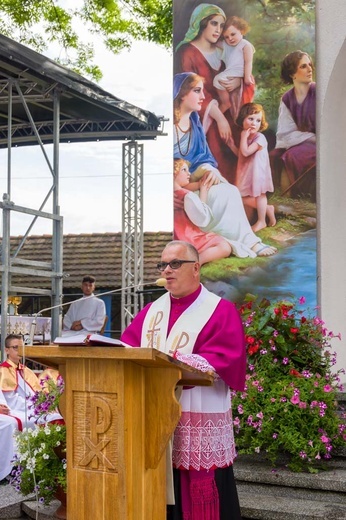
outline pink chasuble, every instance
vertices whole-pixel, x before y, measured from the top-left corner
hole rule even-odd
[[[182,499],[183,517],[187,519],[197,517],[203,518],[206,507],[209,512],[209,518],[218,519],[219,504],[214,477],[214,469],[232,464],[235,454],[229,385],[236,390],[244,390],[246,362],[245,339],[241,319],[233,303],[221,299],[211,317],[197,336],[191,357],[203,357],[213,367],[220,378],[215,383],[213,387],[196,387],[183,390],[181,400],[182,414],[173,438],[173,465],[181,470],[183,488]],[[121,341],[131,346],[140,346],[143,322],[150,306],[150,303],[137,315],[121,337]],[[167,335],[182,314],[198,297],[201,291],[201,286],[193,294],[179,299],[171,297],[171,305]],[[218,447],[215,451],[215,440]]]
[[[240,316],[234,304],[226,300],[221,299],[210,319],[200,332],[196,340],[193,353],[204,357],[213,367],[222,380],[234,390],[244,391],[245,382],[246,360],[245,337]],[[151,304],[148,304],[143,310],[139,312],[132,322],[123,333],[121,337],[122,342],[134,347],[139,347],[141,342],[142,326],[146,315]],[[178,299],[171,297],[171,308],[168,326],[168,334],[174,324],[180,316],[195,300],[201,291],[201,286],[193,294]]]

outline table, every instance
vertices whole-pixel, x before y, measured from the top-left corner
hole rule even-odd
[[[28,336],[30,333],[31,325],[35,317],[27,315],[7,315],[7,334],[21,334],[24,336]],[[34,341],[39,341],[44,343],[46,341],[50,341],[51,319],[50,317],[36,317],[36,326],[35,330]]]

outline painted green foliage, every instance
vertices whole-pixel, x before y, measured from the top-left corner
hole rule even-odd
[[[93,35],[99,35],[107,48],[116,53],[130,47],[134,40],[154,42],[170,49],[172,44],[173,18],[172,0],[80,0],[71,2],[66,0],[0,0],[0,32],[24,44],[28,44],[41,52],[53,43],[58,48],[55,59],[79,72],[96,80],[102,78],[102,71],[93,61],[94,54],[92,41]],[[314,55],[315,0],[216,0],[215,3],[248,20],[253,28],[248,37],[257,49],[254,62],[254,71],[257,83],[277,88],[273,83],[279,83],[277,71],[277,66],[286,49],[290,48],[291,43]],[[191,11],[200,1],[186,0],[191,6]],[[262,92],[263,96],[270,96],[270,92]]]

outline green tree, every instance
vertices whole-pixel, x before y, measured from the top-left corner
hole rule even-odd
[[[106,48],[115,53],[130,48],[133,41],[152,41],[171,50],[173,37],[173,0],[0,0],[0,32],[42,53],[50,45],[55,44],[58,48],[56,60],[82,74],[99,81],[103,73],[94,61],[94,50],[91,38],[97,34],[103,41]],[[273,101],[273,92],[284,88],[279,76],[279,69],[282,58],[286,53],[299,48],[314,56],[315,6],[315,0],[214,0],[224,9],[227,16],[238,15],[249,21],[252,28],[248,38],[255,45],[254,73],[258,86],[257,101],[266,105],[270,122],[275,123],[277,108]],[[177,29],[188,24],[188,19],[179,19],[179,7],[181,0],[176,0],[176,21]],[[183,0],[192,9],[204,0]]]
[[[93,62],[94,56],[94,48],[91,39],[96,35],[102,39],[106,48],[115,53],[130,47],[134,40],[142,40],[154,42],[169,48],[172,40],[172,0],[83,0],[70,2],[66,0],[0,0],[0,32],[9,37],[33,48],[39,52],[44,52],[50,45],[55,44],[58,48],[56,60],[82,74],[89,76],[95,80],[99,80],[103,76],[100,68]],[[65,50],[62,57],[60,49]]]

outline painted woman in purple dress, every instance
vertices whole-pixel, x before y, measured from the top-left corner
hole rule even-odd
[[[285,166],[290,184],[294,183],[309,174],[309,178],[304,179],[304,192],[308,186],[312,198],[315,198],[316,184],[315,174],[316,156],[316,84],[312,81],[313,73],[313,64],[309,55],[305,52],[299,50],[290,53],[284,59],[281,66],[281,77],[286,84],[293,84],[292,88],[284,94],[280,102],[277,135],[276,149],[285,149],[281,157]],[[296,188],[303,190],[303,184],[296,182]]]

